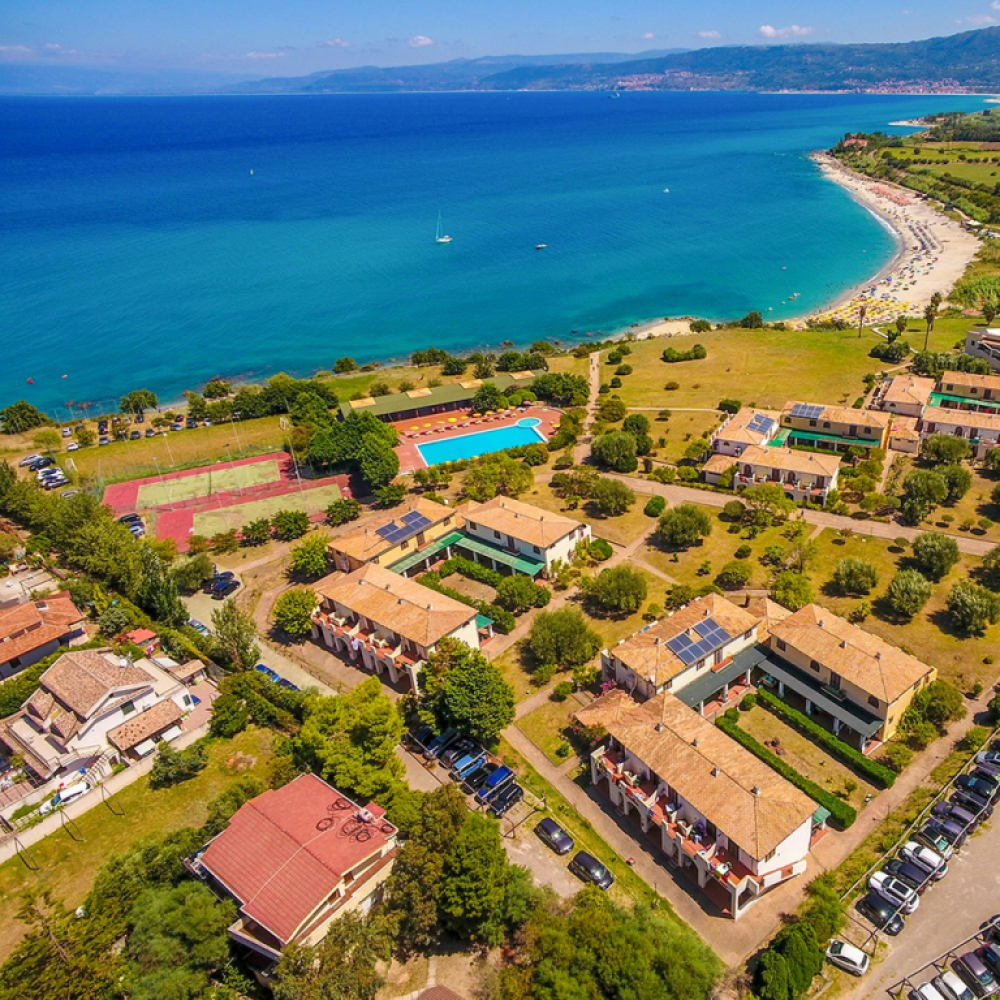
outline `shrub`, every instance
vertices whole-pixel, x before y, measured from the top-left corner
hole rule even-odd
[[[742,699],[739,706],[740,710],[745,711],[751,711],[757,704],[758,699],[756,695],[752,693],[748,693]]]
[[[656,534],[660,541],[669,548],[678,549],[686,549],[696,544],[703,538],[711,534],[712,522],[708,514],[701,508],[693,504],[683,504],[664,512],[661,516]]]
[[[742,408],[742,403],[740,400],[731,398],[724,398],[719,401],[717,407],[720,411],[731,414],[735,414]]]
[[[648,587],[645,576],[641,572],[626,565],[620,565],[613,568],[605,569],[592,581],[586,592],[587,601],[604,611],[623,614],[637,611],[645,601],[648,593]]]
[[[308,531],[309,525],[309,517],[304,511],[286,510],[277,511],[272,517],[272,523],[276,537],[282,541],[289,541],[300,537]]]
[[[715,582],[725,590],[738,590],[744,588],[749,582],[752,576],[752,567],[745,562],[737,561],[731,561],[725,565],[716,577]]]
[[[527,639],[527,647],[538,665],[552,664],[567,669],[574,669],[585,664],[595,656],[602,644],[601,637],[589,627],[583,615],[576,609],[564,608],[556,611],[539,613],[533,623]]]
[[[657,518],[663,513],[666,508],[666,501],[664,497],[660,496],[654,496],[649,499],[644,508],[644,514],[650,517]]]
[[[293,588],[283,593],[275,603],[272,616],[275,626],[293,638],[300,639],[310,634],[312,627],[312,615],[316,607],[317,601],[316,592],[309,588]]]
[[[895,613],[908,618],[918,613],[928,601],[933,591],[932,583],[917,570],[903,569],[895,575],[886,593],[886,601]]]
[[[730,500],[724,505],[722,513],[725,519],[734,523],[741,523],[746,512],[746,507],[740,500]]]
[[[798,610],[813,601],[814,597],[811,585],[804,576],[791,570],[784,570],[777,575],[772,586],[771,596],[776,602],[793,611]]]
[[[591,492],[591,501],[599,512],[607,516],[618,516],[627,512],[636,501],[635,493],[624,483],[616,479],[602,477],[595,483]]]
[[[987,727],[979,725],[974,725],[969,729],[959,741],[957,745],[957,749],[970,753],[980,751],[990,737],[990,731]]]
[[[879,759],[884,766],[898,774],[902,772],[912,761],[915,752],[905,744],[897,742],[891,742],[884,747]]]
[[[164,740],[160,745],[149,776],[149,788],[156,789],[168,787],[190,779],[207,766],[207,750],[205,744],[200,741],[181,751],[175,750]]]
[[[734,557],[741,560],[749,558],[752,554],[752,548],[748,545],[745,544],[738,547],[734,553]]]
[[[928,578],[935,581],[941,580],[959,560],[959,552],[955,539],[938,533],[931,532],[918,535],[913,544],[913,558],[917,568]]]
[[[858,559],[848,557],[838,562],[833,575],[833,584],[841,594],[854,596],[867,595],[878,584],[878,575],[877,568],[871,563]]]
[[[327,522],[334,526],[342,525],[358,518],[361,513],[361,507],[357,500],[350,498],[341,498],[330,504],[326,510]]]
[[[1000,596],[967,580],[954,585],[947,598],[948,611],[957,629],[967,635],[983,632],[987,626],[1000,620]]]
[[[559,702],[565,701],[573,692],[573,686],[572,682],[567,680],[561,682],[556,685],[552,692],[552,700]]]

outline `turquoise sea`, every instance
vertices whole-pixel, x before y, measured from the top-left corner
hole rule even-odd
[[[130,388],[149,387],[168,400],[216,375],[262,377],[280,370],[307,374],[345,355],[384,362],[429,345],[456,350],[543,338],[571,339],[664,315],[696,314],[719,320],[759,308],[775,319],[805,312],[875,273],[893,254],[892,237],[873,216],[820,176],[806,154],[855,129],[871,130],[935,110],[981,108],[978,98],[712,93],[518,93],[348,96],[113,99],[0,99],[0,315],[3,328],[0,405],[23,397],[64,418],[69,401],[107,402]],[[440,246],[433,240],[439,210],[453,242]]]

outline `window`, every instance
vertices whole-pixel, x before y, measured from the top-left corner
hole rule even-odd
[[[134,702],[130,700],[122,704],[121,707],[122,714],[125,716],[132,714],[135,710]]]
[[[786,648],[786,644],[782,639],[777,639],[777,648],[784,651]]]
[[[810,660],[810,665],[811,669],[817,672],[821,671],[821,666],[815,659]]]
[[[498,531],[494,530],[493,534],[496,539],[500,539],[502,534]]]
[[[752,633],[752,629],[746,631],[743,636],[744,641],[745,640],[749,640],[751,637]]]
[[[813,419],[812,418],[809,422],[809,423],[811,427],[816,427],[817,425],[817,420]]]
[[[540,554],[541,550],[539,546],[535,545],[532,546],[534,552]]]
[[[876,708],[880,708],[880,703],[878,698],[873,695],[868,695],[868,703],[872,706]]]
[[[831,425],[830,421],[824,421],[823,427],[828,430],[831,426]]]
[[[409,540],[406,540],[402,542],[400,546],[401,550],[404,550],[409,547]]]
[[[451,525],[452,521],[452,518],[453,517],[449,516],[444,519],[443,523],[446,527],[447,526]]]
[[[471,521],[467,521],[467,523],[468,527],[474,530],[478,527],[476,523]]]

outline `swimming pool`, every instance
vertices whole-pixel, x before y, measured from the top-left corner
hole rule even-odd
[[[521,418],[516,424],[471,433],[417,445],[417,449],[427,466],[431,466],[464,459],[529,444],[545,442],[545,438],[536,428],[541,422],[538,417]]]

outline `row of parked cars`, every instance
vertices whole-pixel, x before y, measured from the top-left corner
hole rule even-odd
[[[216,570],[213,575],[203,586],[203,592],[210,595],[215,600],[223,600],[241,586],[234,572]]]
[[[951,969],[945,969],[936,977],[915,987],[909,994],[910,1000],[974,1000],[997,995],[1000,991],[998,980],[1000,976],[1000,913],[981,926],[980,935],[983,943],[980,947],[969,950],[954,960]]]
[[[274,683],[288,690],[295,691],[300,691],[299,687],[289,680],[283,677],[264,663],[258,663],[253,670],[266,676]]]

